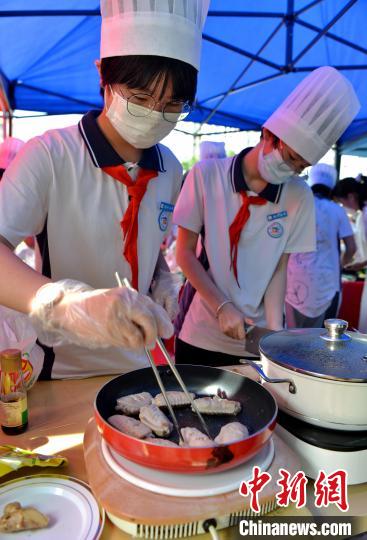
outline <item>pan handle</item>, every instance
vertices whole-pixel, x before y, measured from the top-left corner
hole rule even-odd
[[[240,359],[240,363],[243,364],[248,364],[254,369],[255,369],[262,379],[269,383],[289,383],[289,391],[292,395],[296,393],[296,387],[294,383],[291,379],[283,378],[269,378],[263,371],[260,365],[253,361],[247,358],[248,359],[244,360]]]

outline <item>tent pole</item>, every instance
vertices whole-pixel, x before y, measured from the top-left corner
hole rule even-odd
[[[12,111],[9,112],[8,121],[8,128],[9,136],[12,136],[13,132],[13,116]]]
[[[195,133],[193,135],[193,157],[196,158],[198,149],[198,142],[200,137],[201,136]]]
[[[309,43],[297,56],[294,60],[294,64],[295,64],[324,36],[331,27],[335,25],[338,20],[343,17],[344,14],[355,4],[357,0],[350,0],[347,5],[344,6],[334,17]]]
[[[92,103],[88,102],[63,94],[49,90],[43,89],[27,84],[23,82],[17,82],[17,86],[31,90],[46,95],[58,97],[74,103],[89,107],[97,108],[101,107],[101,104]]]
[[[214,100],[225,97],[228,95],[232,95],[240,92],[246,89],[254,87],[261,84],[275,79],[284,75],[283,71],[282,73],[278,73],[264,77],[260,79],[254,80],[250,82],[240,86],[236,86],[235,88],[230,89],[229,94],[228,92],[215,95],[209,97],[200,102],[199,105],[202,106],[207,103]]]
[[[337,176],[338,180],[340,176],[341,160],[342,155],[341,152],[341,148],[339,143],[336,143],[335,148],[335,167],[337,171]]]
[[[293,52],[293,45],[294,23],[294,0],[288,0],[287,5],[287,13],[285,17],[286,31],[286,53],[285,64],[287,71],[291,71],[293,66],[293,60],[292,62]]]
[[[0,76],[0,107],[2,114],[3,124],[2,122],[3,135],[3,139],[11,135],[12,130],[11,125],[11,120],[12,110],[10,106],[8,95],[9,85],[7,79],[1,71]]]
[[[318,4],[324,0],[314,0],[309,4],[300,9],[296,12],[295,11],[295,16],[297,17],[301,14],[309,10],[314,7]]]
[[[334,41],[338,42],[358,51],[363,52],[361,53],[367,54],[367,49],[363,47],[358,44],[350,42],[350,41],[345,39],[330,32],[326,32],[324,37],[327,37]],[[319,33],[323,30],[316,26],[298,18],[296,18],[295,21],[297,24],[315,31]]]
[[[203,40],[207,41],[216,45],[220,46],[233,52],[235,52],[252,60],[255,60],[261,63],[278,71],[282,72],[282,66],[281,66],[262,57],[240,48],[218,39],[212,36],[203,33]]]
[[[202,121],[196,133],[200,131],[203,124],[208,123],[210,119],[214,116],[220,106],[223,102],[232,92],[236,85],[249,69],[251,67],[255,60],[251,59],[245,67],[236,78],[227,91],[220,99],[218,102],[208,115]],[[283,21],[281,21],[271,33],[262,45],[258,51],[255,57],[259,57],[259,55],[267,46],[278,32],[283,25]],[[294,1],[290,0],[288,1]]]

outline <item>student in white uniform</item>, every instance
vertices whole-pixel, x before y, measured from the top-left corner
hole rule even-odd
[[[0,181],[5,171],[16,156],[19,151],[24,145],[24,141],[14,137],[8,136],[0,145]]]
[[[283,326],[283,319],[287,261],[290,253],[314,251],[315,247],[315,230],[313,197],[310,188],[298,175],[307,165],[317,163],[344,131],[359,110],[359,103],[351,84],[334,68],[324,67],[316,70],[303,80],[265,123],[261,139],[256,147],[246,149],[233,158],[205,161],[197,164],[188,175],[174,212],[174,222],[178,224],[177,260],[188,280],[196,291],[184,319],[176,345],[176,362],[193,362],[211,365],[235,363],[244,353],[246,346],[245,324],[253,324],[279,331]],[[202,235],[208,264],[203,266],[196,258],[195,251],[199,235]]]
[[[189,111],[195,96],[200,55],[201,31],[208,8],[206,0],[177,0],[167,9],[166,2],[122,2],[118,0],[102,0],[101,60],[98,64],[104,95],[104,110],[87,113],[77,126],[50,131],[29,141],[6,172],[0,186],[0,303],[30,315],[39,332],[40,341],[48,346],[42,378],[82,377],[108,373],[120,373],[148,365],[143,346],[153,346],[157,335],[169,337],[173,330],[170,318],[174,316],[177,292],[160,256],[160,246],[169,229],[173,209],[181,185],[182,167],[170,150],[159,143]],[[14,256],[12,250],[25,236],[38,234],[43,237],[43,275],[29,269]],[[115,271],[123,278],[127,277],[138,292],[116,286]]]
[[[348,271],[352,271],[357,272],[367,267],[367,192],[366,185],[359,182],[353,178],[346,178],[337,183],[334,193],[335,198],[348,210],[354,212],[355,217],[354,226],[354,231],[357,248],[356,254],[352,262],[344,267]],[[359,332],[367,333],[367,280],[365,279],[361,298],[358,328]]]
[[[336,185],[333,194],[335,199],[342,204],[350,218],[355,237],[356,245],[357,249],[352,262],[347,266],[346,270],[358,271],[364,268],[367,263],[367,208],[366,204],[367,196],[367,190],[366,185],[359,182],[354,178],[350,177],[340,180]]]
[[[9,166],[25,143],[21,140],[15,137],[9,136],[0,145],[0,181],[5,171]],[[37,258],[37,262],[40,268],[40,255],[38,247],[33,236],[26,238],[15,248],[15,254],[34,269],[36,266],[36,256]]]
[[[288,328],[322,328],[326,318],[336,318],[340,301],[341,277],[340,272],[342,267],[351,261],[356,249],[353,232],[346,213],[343,208],[331,200],[332,191],[336,183],[337,173],[335,167],[325,164],[317,164],[311,168],[308,183],[313,190],[316,214],[316,251],[309,253],[294,253],[289,256],[287,275],[286,310],[286,322]],[[340,252],[340,241],[344,243],[345,249],[341,259]]]

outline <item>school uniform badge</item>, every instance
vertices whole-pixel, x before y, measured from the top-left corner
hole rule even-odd
[[[161,231],[164,232],[167,230],[169,222],[169,214],[173,214],[172,213],[174,209],[174,205],[169,203],[164,202],[160,202],[160,212],[158,218],[158,224]]]
[[[283,235],[284,231],[284,229],[280,222],[273,222],[268,226],[267,231],[270,237],[275,238],[279,238]]]

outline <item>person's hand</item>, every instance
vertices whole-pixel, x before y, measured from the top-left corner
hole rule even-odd
[[[177,274],[161,270],[155,278],[151,287],[152,291],[151,295],[154,301],[166,310],[171,320],[174,320],[179,311],[178,297],[182,282],[181,277]]]
[[[242,340],[246,337],[245,326],[245,318],[243,314],[231,303],[226,303],[220,310],[218,314],[218,320],[219,326],[222,332],[228,336],[235,339]]]
[[[344,269],[347,271],[354,271],[356,272],[364,269],[365,267],[366,269],[366,261],[362,261],[362,262],[351,263],[344,266]]]
[[[173,332],[172,324],[162,307],[154,303],[149,297],[124,287],[94,290],[83,284],[69,280],[61,282],[47,284],[40,289],[35,298],[30,316],[32,320],[40,330],[39,339],[47,345],[59,345],[67,343],[71,343],[92,348],[114,346],[120,346],[130,349],[138,350],[145,346],[152,347],[157,337],[169,338]],[[47,292],[51,292],[51,297],[55,287],[61,287],[64,295],[60,301],[51,306],[39,301],[41,290],[43,298],[47,298]]]

